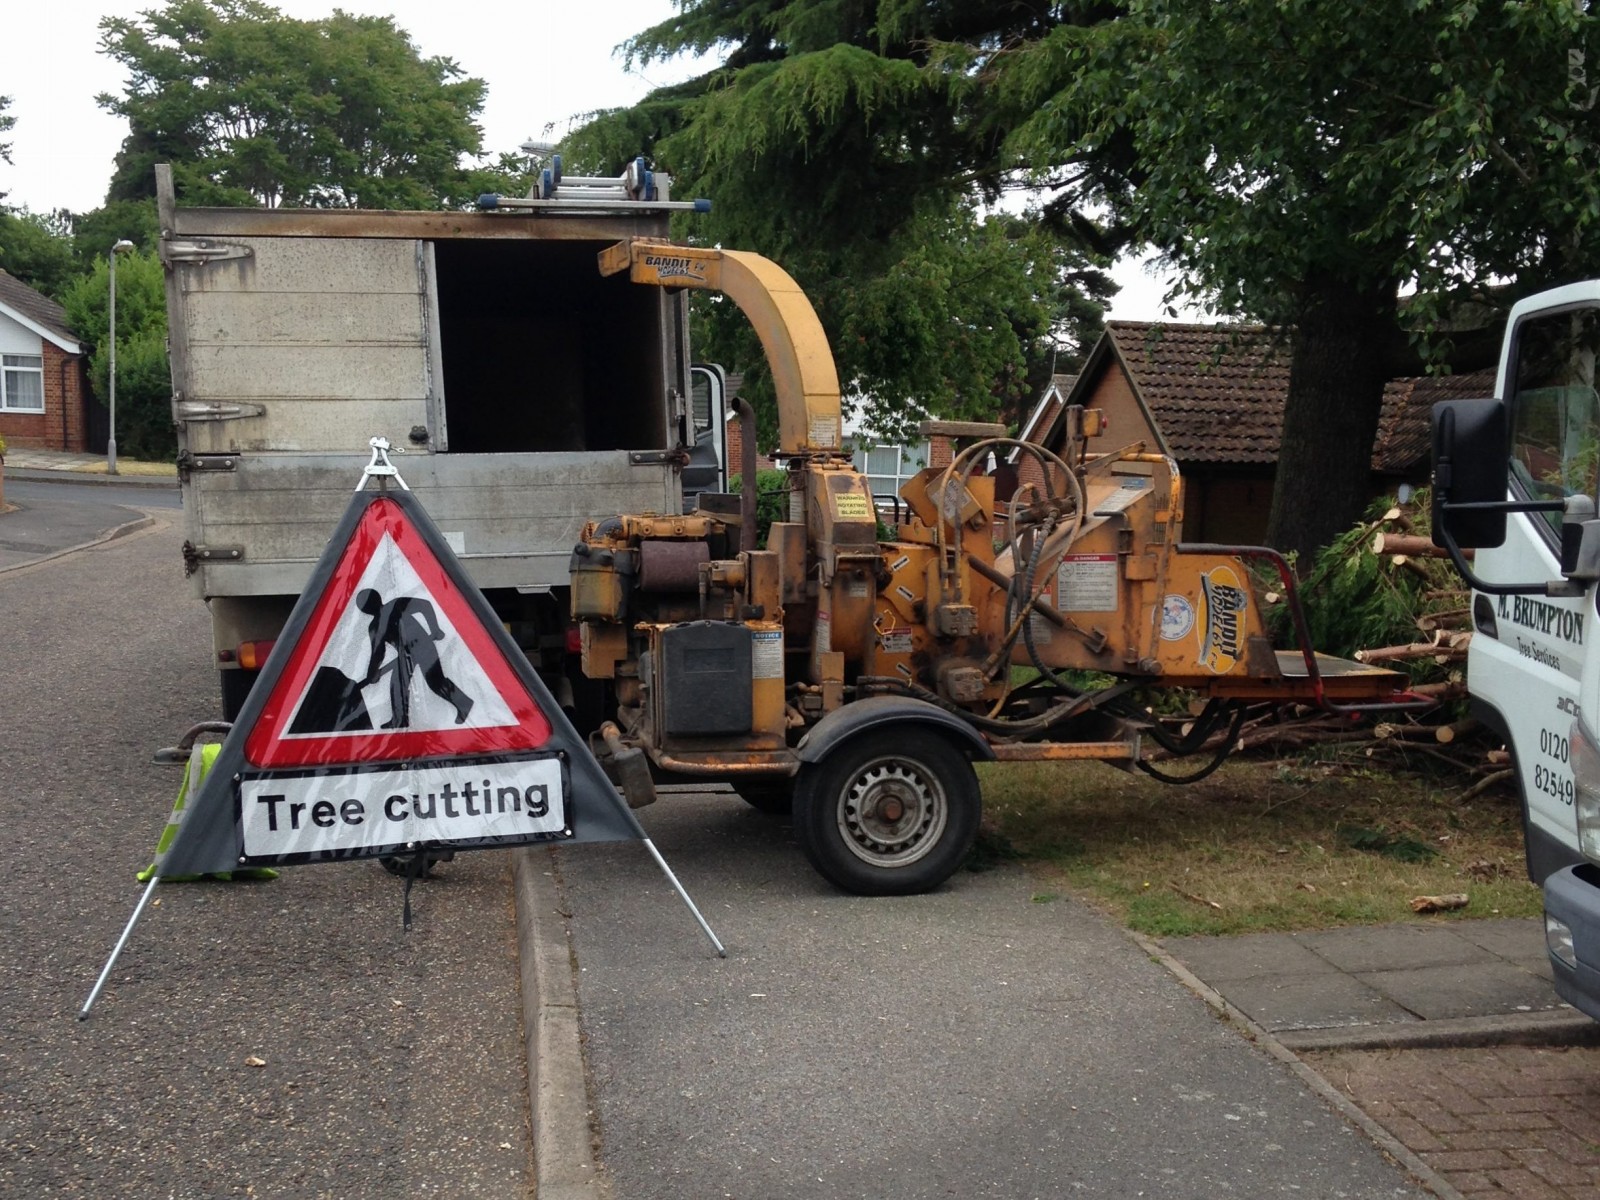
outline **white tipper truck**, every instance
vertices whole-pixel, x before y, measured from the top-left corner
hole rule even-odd
[[[669,178],[636,163],[619,179],[563,179],[548,167],[527,199],[483,198],[478,212],[195,208],[177,206],[169,167],[157,167],[161,257],[166,269],[173,398],[186,535],[184,565],[210,609],[225,717],[234,718],[370,457],[369,439],[381,435],[406,455],[395,463],[499,615],[558,696],[582,713],[591,684],[573,667],[576,632],[568,617],[568,561],[585,523],[597,512],[683,512],[684,495],[725,489],[724,377],[717,368],[690,365],[685,296],[600,274],[597,254],[630,237],[666,237],[672,209],[707,209],[705,201],[671,201]]]
[[[1519,302],[1509,315],[1494,398],[1443,402],[1434,408],[1434,539],[1451,552],[1457,568],[1474,588],[1468,682],[1475,712],[1510,748],[1522,797],[1529,875],[1544,888],[1546,939],[1557,993],[1590,1016],[1600,1018],[1600,655],[1587,652],[1600,644],[1600,528],[1595,501],[1600,485],[1600,404],[1596,375],[1600,344],[1600,280],[1550,290]],[[1475,549],[1472,563],[1461,551]]]

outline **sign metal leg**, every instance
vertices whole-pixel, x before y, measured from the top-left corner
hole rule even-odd
[[[643,843],[657,864],[694,917],[720,957],[727,958],[727,952],[658,850],[650,838],[644,838]]]
[[[151,878],[86,1001],[78,1016],[79,1021],[86,1019],[108,978],[135,925],[151,897],[160,879],[159,875]]]

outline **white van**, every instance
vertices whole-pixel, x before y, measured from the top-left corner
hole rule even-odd
[[[1514,306],[1502,348],[1495,399],[1447,401],[1434,406],[1434,536],[1475,591],[1467,677],[1476,715],[1502,736],[1511,751],[1523,801],[1529,875],[1544,888],[1547,941],[1557,992],[1587,1014],[1600,1019],[1600,656],[1585,651],[1600,642],[1596,609],[1600,572],[1600,524],[1594,501],[1600,487],[1600,402],[1595,379],[1600,346],[1600,280],[1545,291]]]

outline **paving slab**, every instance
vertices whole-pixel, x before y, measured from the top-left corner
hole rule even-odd
[[[1353,977],[1403,1008],[1423,1019],[1444,1019],[1547,1010],[1564,1006],[1547,981],[1503,960],[1470,964],[1470,970],[1453,965],[1359,973]]]
[[[1379,926],[1352,927],[1298,934],[1297,940],[1342,970],[1356,974],[1404,967],[1415,968],[1492,963],[1499,959],[1493,952],[1459,935],[1453,926],[1438,924],[1395,924]]]
[[[1309,948],[1293,933],[1269,933],[1234,937],[1196,936],[1168,940],[1165,944],[1169,951],[1198,975],[1215,986],[1225,983],[1288,976],[1327,976],[1339,973],[1339,968]]]
[[[1366,983],[1338,971],[1319,974],[1265,976],[1247,980],[1224,982],[1221,986],[1228,1001],[1269,1032],[1301,1029],[1321,1029],[1417,1021],[1416,1015]]]

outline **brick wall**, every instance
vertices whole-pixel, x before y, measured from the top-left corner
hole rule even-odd
[[[727,450],[728,456],[727,473],[730,478],[741,473],[743,458],[743,436],[742,421],[736,414],[729,422],[727,428]],[[776,465],[772,459],[758,453],[757,462],[757,470],[773,469]]]

